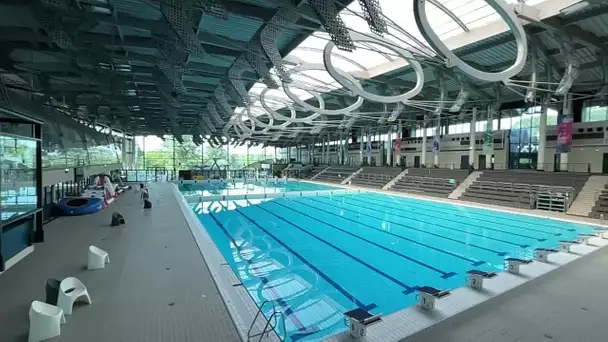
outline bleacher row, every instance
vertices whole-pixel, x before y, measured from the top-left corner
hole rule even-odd
[[[472,182],[458,199],[466,201],[529,209],[536,208],[539,195],[548,194],[559,194],[567,197],[569,202],[572,203],[587,181],[589,176],[584,173],[542,173],[531,171],[507,170],[485,170],[478,179]],[[468,170],[427,169],[421,168],[411,168],[405,171],[395,167],[366,167],[360,168],[349,166],[335,166],[322,165],[313,167],[308,176],[319,181],[340,184],[350,177],[350,184],[355,186],[427,195],[446,198],[470,175]],[[591,216],[598,217],[603,214],[608,218],[608,186],[598,198],[596,205],[593,209]]]
[[[608,185],[605,185],[604,188],[599,190],[599,194],[595,204],[589,216],[593,218],[608,218]]]
[[[578,173],[552,173],[550,174],[531,171],[484,171],[482,175],[468,187],[466,191],[459,199],[468,201],[492,204],[511,207],[531,209],[535,207],[536,198],[542,193],[567,193],[570,201],[574,200],[584,185],[588,178],[588,174]]]

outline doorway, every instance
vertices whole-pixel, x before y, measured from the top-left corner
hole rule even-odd
[[[415,156],[414,159],[414,168],[420,168],[420,156]]]
[[[466,170],[464,169],[469,169],[470,163],[469,159],[469,155],[461,155],[460,168],[461,169]]]
[[[478,170],[485,170],[486,168],[486,155],[479,155],[478,162]]]
[[[554,155],[554,172],[558,172],[560,171],[561,163],[561,154],[557,153],[555,154]]]
[[[604,153],[603,155],[602,172],[604,173],[608,173],[608,153]]]

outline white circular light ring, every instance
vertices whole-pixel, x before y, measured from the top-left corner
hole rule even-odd
[[[263,128],[262,130],[258,132],[254,131],[251,133],[260,134],[266,134],[270,129],[275,128],[274,123],[274,118],[270,115],[268,113],[264,112],[264,116],[265,115],[269,117],[269,123],[267,124],[259,120],[253,115],[252,115],[249,107],[248,106],[245,110],[249,119],[253,122],[251,123],[254,124]],[[243,112],[241,112],[240,115],[241,116],[239,120],[242,121]]]
[[[313,114],[304,118],[295,118],[296,112],[292,105],[285,105],[291,111],[291,117],[287,117],[273,110],[266,102],[265,97],[266,93],[271,89],[265,88],[260,95],[260,102],[263,108],[269,113],[277,120],[287,121],[291,123],[305,123],[312,124],[313,120],[322,115],[318,113],[313,113]],[[322,109],[324,109],[324,102],[321,96],[315,93],[311,93],[320,104]]]
[[[419,94],[423,87],[424,83],[424,73],[421,65],[413,56],[410,52],[395,45],[395,43],[379,36],[369,36],[361,34],[357,32],[349,31],[352,42],[364,42],[376,44],[384,47],[395,52],[401,57],[407,60],[416,73],[417,77],[417,81],[415,87],[406,93],[400,95],[390,96],[383,96],[370,93],[364,90],[358,82],[351,75],[340,70],[334,67],[331,60],[331,54],[335,45],[331,40],[326,44],[323,55],[324,63],[327,72],[339,83],[355,94],[367,100],[386,104],[400,102],[406,103],[407,100]]]
[[[427,17],[425,8],[426,0],[414,0],[414,14],[417,26],[423,36],[433,48],[447,59],[450,67],[457,67],[466,74],[472,77],[483,81],[494,82],[498,82],[505,81],[516,75],[523,70],[527,57],[527,40],[524,28],[514,12],[513,7],[502,0],[486,0],[484,1],[497,12],[509,27],[515,38],[517,46],[517,56],[514,64],[506,70],[500,72],[494,73],[483,72],[472,67],[454,54],[441,40],[439,36],[435,33],[430,24]]]
[[[324,101],[318,97],[319,107],[313,106],[300,99],[290,91],[288,83],[284,82],[283,85],[283,89],[289,98],[302,107],[307,110],[315,113],[329,115],[347,115],[361,107],[363,104],[364,98],[357,92],[353,91],[358,97],[356,102],[352,105],[345,108],[334,110],[330,110],[324,109]],[[288,75],[294,72],[297,72],[313,70],[330,71],[324,65],[312,63],[304,63],[289,70]],[[347,81],[352,83],[359,92],[363,92],[362,86],[350,74],[340,71],[344,76]]]

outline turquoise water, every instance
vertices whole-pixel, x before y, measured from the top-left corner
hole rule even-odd
[[[547,219],[373,193],[287,199],[211,202],[191,204],[201,222],[254,300],[259,304],[270,299],[286,314],[285,328],[291,341],[316,340],[346,329],[342,313],[358,307],[366,308],[375,314],[388,314],[415,304],[415,289],[424,285],[449,290],[464,285],[467,270],[503,271],[505,257],[531,258],[534,248],[556,248],[559,240],[574,240],[578,234],[592,232],[595,227]]]
[[[179,189],[184,196],[202,196],[225,195],[239,195],[252,194],[279,193],[293,191],[310,191],[323,190],[340,189],[335,187],[318,184],[296,181],[289,181],[285,182],[281,180],[275,181],[261,181],[226,183],[192,184],[180,184]]]

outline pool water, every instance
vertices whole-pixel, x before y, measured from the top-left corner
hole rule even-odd
[[[285,328],[289,341],[317,340],[346,329],[342,313],[358,307],[365,308],[375,314],[388,314],[415,304],[416,287],[431,286],[441,289],[452,289],[464,285],[467,270],[503,271],[505,257],[531,258],[534,248],[556,248],[559,240],[573,240],[581,233],[590,233],[595,227],[554,220],[373,193],[263,200],[242,200],[191,204],[202,224],[258,306],[266,300],[274,301],[277,308],[286,314]],[[265,306],[265,315],[269,316],[270,306]]]
[[[225,183],[179,184],[179,191],[185,196],[203,196],[226,195],[264,194],[267,193],[278,193],[296,191],[306,191],[327,190],[338,189],[340,188],[329,186],[305,182],[276,180],[277,181],[253,181],[245,183],[241,181],[233,183],[231,182]]]

